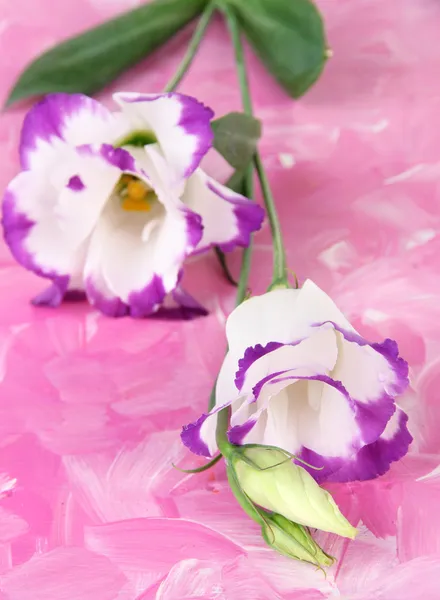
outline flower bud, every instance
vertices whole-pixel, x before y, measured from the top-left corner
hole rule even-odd
[[[330,566],[335,562],[333,558],[326,554],[314,540],[306,528],[290,521],[281,515],[273,513],[265,516],[266,523],[262,528],[263,537],[267,544],[280,553],[288,557],[307,562],[315,565],[320,568]]]
[[[234,453],[231,466],[240,487],[249,499],[254,503],[271,512],[278,514],[295,523],[308,527],[315,528],[350,538],[354,538],[357,532],[342,514],[329,492],[320,487],[306,470],[296,464],[282,451],[278,449],[253,446],[243,446],[239,452]]]

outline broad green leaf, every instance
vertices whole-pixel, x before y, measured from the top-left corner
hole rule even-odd
[[[147,56],[164,43],[201,12],[207,4],[207,0],[156,0],[105,23],[78,36],[67,40],[47,51],[34,61],[21,75],[11,92],[7,101],[7,105],[28,97],[54,92],[79,92],[91,94],[101,89],[128,68]]]
[[[261,123],[256,119],[248,115],[236,112],[232,112],[216,120],[211,123],[214,134],[214,147],[229,163],[235,170],[242,170],[249,164],[256,150],[258,141],[261,136]]]
[[[328,53],[322,16],[311,0],[226,0],[237,14],[241,27],[255,51],[267,68],[290,95],[295,98],[301,97],[319,77],[324,67]]]

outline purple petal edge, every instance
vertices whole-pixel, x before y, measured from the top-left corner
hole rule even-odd
[[[129,314],[129,306],[123,302],[118,298],[114,297],[108,298],[100,291],[94,283],[92,277],[88,277],[85,282],[85,290],[87,298],[90,304],[95,307],[101,312],[107,316],[117,318],[125,316]]]
[[[24,267],[39,276],[45,278],[50,279],[58,283],[61,288],[63,287],[65,278],[69,279],[69,275],[52,271],[46,270],[36,263],[33,254],[26,249],[25,245],[25,241],[35,223],[25,214],[16,210],[16,201],[14,193],[10,189],[6,189],[3,200],[2,209],[2,224],[5,241],[16,261]]]
[[[183,426],[181,436],[182,443],[193,453],[201,456],[210,457],[211,455],[208,447],[201,437],[201,427],[208,417],[210,415],[202,414],[196,422]]]
[[[195,150],[190,164],[185,171],[184,176],[189,177],[196,169],[205,155],[212,146],[214,136],[210,122],[214,116],[214,112],[196,99],[190,96],[186,96],[181,94],[176,94],[183,107],[179,123],[179,126],[184,130],[186,134],[197,138],[197,146]]]
[[[229,252],[238,246],[243,247],[247,247],[250,243],[252,233],[258,231],[261,227],[264,219],[265,213],[262,207],[245,197],[230,191],[225,191],[216,186],[213,181],[208,181],[206,185],[211,192],[217,195],[225,201],[234,206],[234,213],[236,220],[237,232],[233,239],[228,242],[219,245],[220,249],[225,252]]]
[[[22,169],[29,169],[29,154],[36,150],[39,139],[51,145],[55,139],[63,140],[63,126],[70,117],[83,111],[111,119],[111,113],[101,104],[95,100],[82,94],[53,93],[48,95],[31,108],[24,119],[21,135],[19,151]]]
[[[396,462],[405,456],[413,439],[407,428],[408,416],[400,409],[398,428],[396,434],[390,439],[385,439],[381,437],[374,442],[363,447],[349,459],[324,457],[304,447],[298,455],[299,458],[317,467],[325,467],[319,471],[301,464],[314,478],[319,483],[328,482],[337,482],[362,481],[373,479],[386,473],[389,469],[392,462]]]
[[[356,343],[360,346],[369,346],[386,358],[396,375],[396,382],[389,391],[390,395],[396,396],[402,394],[407,388],[409,384],[409,377],[408,379],[409,369],[408,364],[399,354],[398,345],[396,341],[388,338],[380,343],[371,343],[357,333],[345,330],[332,321],[325,321],[325,322],[314,324],[314,327],[319,327],[327,323],[331,324],[335,330],[342,334],[345,340]]]
[[[143,290],[131,293],[128,299],[129,310],[132,317],[141,318],[148,316],[158,310],[164,299],[167,293],[164,286],[162,278],[155,274],[150,282]]]
[[[230,428],[227,433],[229,442],[236,445],[242,445],[244,439],[250,432],[258,421],[258,418],[252,418],[252,417],[240,425],[236,425]]]
[[[64,300],[69,282],[70,277],[61,277],[54,280],[51,285],[35,296],[31,301],[34,306],[44,306],[54,308],[58,307],[62,302]]]
[[[28,269],[33,271],[36,267],[32,255],[25,248],[24,243],[30,231],[35,224],[33,220],[29,219],[27,215],[16,210],[16,201],[14,193],[10,189],[6,189],[3,200],[2,209],[2,224],[5,241],[14,257],[21,265]]]
[[[277,342],[270,342],[264,346],[258,344],[252,347],[248,347],[245,351],[244,355],[238,362],[238,369],[235,376],[235,385],[239,391],[242,389],[247,371],[253,363],[267,354],[285,345],[285,344]]]

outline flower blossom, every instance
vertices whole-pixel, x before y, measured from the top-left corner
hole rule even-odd
[[[21,172],[8,185],[3,202],[3,224],[5,240],[16,260],[26,268],[53,283],[35,302],[57,306],[71,289],[84,291],[90,303],[107,315],[143,317],[156,311],[171,292],[177,303],[194,308],[195,302],[180,289],[183,263],[186,257],[216,245],[225,250],[248,245],[251,233],[261,228],[263,210],[247,199],[213,180],[200,169],[199,164],[212,145],[211,110],[193,98],[175,93],[153,95],[149,94],[120,93],[113,96],[120,109],[113,113],[96,101],[84,95],[52,94],[31,109],[24,121],[20,146]]]
[[[399,357],[397,343],[389,339],[381,343],[369,343],[359,335],[329,297],[311,281],[306,281],[301,290],[280,289],[249,299],[233,311],[227,320],[226,330],[229,350],[221,369],[216,386],[216,404],[212,411],[183,429],[182,438],[185,445],[197,455],[212,456],[217,450],[215,431],[218,411],[227,406],[232,407],[228,437],[231,444],[258,444],[277,447],[312,465],[307,468],[317,482],[367,480],[386,473],[391,463],[406,455],[412,438],[407,428],[408,415],[396,404],[396,397],[404,392],[408,385],[408,364]]]

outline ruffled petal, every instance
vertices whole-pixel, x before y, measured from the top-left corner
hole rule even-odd
[[[216,438],[216,432],[217,416],[218,412],[232,403],[232,401],[223,405],[219,405],[215,407],[208,413],[204,413],[194,422],[187,425],[182,428],[181,437],[182,442],[189,450],[198,455],[212,458],[218,449]]]
[[[110,133],[114,126],[114,119],[111,113],[97,101],[82,94],[72,94],[58,93],[49,95],[39,102],[27,113],[23,125],[20,144],[20,153],[21,165],[23,169],[41,169],[50,168],[54,161],[58,162],[60,152],[67,146],[76,146],[86,144],[111,142]]]
[[[310,337],[288,344],[282,344],[278,342],[270,342],[264,346],[259,344],[246,349],[243,356],[238,362],[238,370],[235,375],[235,383],[238,390],[245,392],[251,391],[253,387],[267,376],[274,373],[288,370],[299,367],[315,368],[319,373],[328,373],[334,368],[338,355],[337,341],[335,333],[331,328],[324,327],[313,330]]]
[[[395,404],[394,397],[404,392],[409,384],[407,363],[399,356],[397,344],[394,340],[387,339],[381,344],[376,343],[371,344],[354,332],[345,330],[334,323],[327,324],[336,330],[338,339],[338,360],[334,369],[331,374],[334,379],[342,380],[351,397],[355,400],[357,407],[357,419],[362,432],[363,444],[369,444],[375,441],[384,430],[395,410]],[[325,324],[319,324],[319,328],[325,327]]]
[[[68,278],[59,280],[55,280],[41,292],[36,295],[32,300],[32,304],[35,306],[42,306],[54,308],[58,307],[63,301],[74,302],[81,302],[86,299],[85,292],[81,289],[67,289],[71,282]]]
[[[341,458],[331,458],[320,455],[304,447],[297,457],[311,464],[319,466],[320,470],[306,468],[319,484],[328,481],[335,482],[362,481],[372,479],[384,474],[389,470],[391,463],[401,459],[405,456],[413,439],[407,427],[408,416],[398,407],[379,439],[372,443],[364,446],[357,452],[347,459]]]
[[[309,471],[319,481],[346,481],[370,479],[386,472],[391,463],[405,455],[412,440],[406,426],[407,416],[400,409],[396,409],[393,399],[388,397],[392,413],[382,409],[383,396],[379,396],[369,410],[368,426],[381,431],[370,444],[365,442],[365,411],[363,403],[351,397],[344,385],[326,375],[318,374],[305,376],[295,370],[275,373],[266,377],[253,388],[256,402],[248,405],[248,415],[241,406],[239,419],[233,414],[231,421],[230,439],[237,443],[256,443],[278,446],[298,456],[313,466]]]
[[[307,373],[307,369],[297,369],[282,373],[274,373],[255,386],[254,393],[258,405],[267,406],[267,420],[260,443],[278,446],[295,454],[304,446],[311,448],[316,452],[330,456],[352,456],[361,446],[361,433],[356,420],[356,405],[350,397],[343,385],[323,373],[311,372]]]
[[[47,183],[46,179],[33,172],[25,171],[12,180],[5,193],[3,201],[2,222],[5,240],[16,260],[23,266],[40,276],[59,281],[62,288],[66,283],[59,280],[69,278],[81,256],[79,244],[73,243],[71,238],[66,236],[56,213],[56,207],[58,200],[58,192]]]
[[[159,198],[165,201],[166,206],[160,202],[148,213],[135,213],[122,210],[118,201],[108,202],[92,238],[85,267],[86,289],[89,301],[107,314],[122,316],[126,314],[136,317],[144,317],[158,310],[167,293],[175,289],[178,282],[183,260],[191,253],[201,238],[202,228],[200,217],[190,211],[177,199],[172,200],[167,191],[157,187],[153,187]],[[150,185],[158,182],[150,179]]]
[[[301,446],[326,457],[349,459],[364,446],[375,442],[385,429],[396,409],[394,398],[388,392],[402,391],[407,384],[406,369],[398,356],[396,348],[387,341],[378,348],[388,350],[388,358],[363,341],[363,345],[353,342],[341,341],[341,335],[339,331],[325,329],[325,324],[316,329],[320,336],[328,335],[329,331],[338,338],[338,359],[333,371],[328,359],[335,360],[336,355],[329,352],[331,346],[322,339],[318,345],[313,344],[313,337],[306,339],[310,342],[310,352],[301,353],[303,342],[295,346],[284,346],[262,356],[248,367],[241,391],[246,394],[258,375],[263,378],[252,388],[257,404],[267,403],[267,421],[260,443],[278,445],[291,452],[297,452]],[[313,375],[303,374],[304,368],[316,371]],[[310,362],[314,349],[318,350],[314,363]],[[341,343],[350,345],[341,354]],[[347,357],[353,351],[354,360],[350,363]],[[368,355],[356,356],[360,349]],[[352,373],[348,377],[346,369],[351,369]],[[253,432],[252,441],[257,441]],[[327,357],[323,351],[327,347]]]
[[[89,238],[113,189],[123,172],[135,170],[134,161],[126,151],[106,145],[92,146],[82,146],[70,150],[69,161],[65,161],[63,156],[59,158],[50,177],[38,171],[23,171],[8,186],[3,202],[3,226],[5,239],[17,261],[25,267],[40,276],[51,279],[54,285],[37,297],[34,303],[56,306],[70,288],[82,288],[82,275]]]
[[[118,305],[116,317],[128,312],[135,317],[143,317],[156,311],[162,303],[167,293],[174,289],[185,253],[188,237],[188,224],[185,214],[164,215],[152,225],[139,223],[132,215],[120,215],[109,211],[100,221],[99,226],[93,234],[85,268],[86,290],[90,301],[106,314],[110,314],[117,309],[113,306],[116,298],[129,308],[124,311]],[[148,234],[143,240],[143,234],[148,226]],[[110,301],[112,308],[107,305]]]
[[[251,233],[260,230],[264,217],[264,212],[261,207],[243,196],[216,182],[202,171],[198,169],[187,182],[182,200],[192,210],[201,215],[204,227],[203,237],[196,251],[203,251],[215,245],[220,247],[224,251],[230,251],[238,246],[245,247],[249,245]]]
[[[265,345],[270,342],[291,343],[307,337],[310,333],[314,324],[330,320],[348,331],[354,331],[350,324],[328,295],[308,279],[300,290],[285,289],[277,290],[251,298],[243,303],[232,312],[227,321],[226,330],[229,346],[232,352],[241,357],[247,348],[258,344]]]
[[[32,299],[32,303],[36,306],[46,306],[54,308],[59,306],[62,302],[68,286],[69,278],[68,277],[64,278],[57,280],[50,284],[50,286],[46,288],[36,296]]]
[[[113,96],[115,101],[119,105],[126,116],[133,130],[145,131],[153,134],[174,174],[173,183],[177,183],[191,175],[199,165],[203,157],[212,145],[213,135],[210,122],[214,114],[211,110],[192,97],[177,93],[154,94],[118,93]]]

